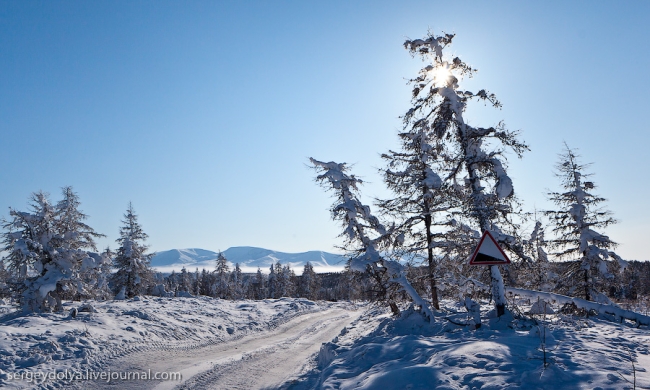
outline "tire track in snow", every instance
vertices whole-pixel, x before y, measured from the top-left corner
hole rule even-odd
[[[314,362],[309,358],[318,352],[322,343],[330,341],[339,334],[343,327],[350,324],[358,315],[345,314],[337,317],[314,321],[298,333],[278,342],[245,354],[238,360],[233,360],[225,364],[217,364],[207,371],[192,378],[176,389],[182,390],[199,388],[204,389],[246,389],[275,388],[308,370]]]
[[[91,382],[82,383],[83,389],[119,389],[127,387],[131,389],[170,389],[174,388],[239,389],[251,389],[275,386],[298,374],[305,369],[310,356],[318,352],[321,343],[329,341],[337,335],[343,327],[356,319],[361,313],[337,308],[301,315],[269,331],[245,336],[237,340],[194,348],[179,348],[136,352],[110,362],[104,369],[114,372],[145,371],[149,369],[153,372],[182,372],[183,379],[182,383],[169,381]]]

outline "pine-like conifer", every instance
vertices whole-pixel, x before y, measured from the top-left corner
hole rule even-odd
[[[589,179],[592,174],[585,172],[588,166],[580,163],[578,154],[565,144],[565,150],[560,156],[556,168],[556,176],[561,180],[562,192],[549,192],[548,197],[558,206],[558,210],[551,210],[546,212],[551,222],[556,238],[550,242],[555,251],[554,255],[562,259],[573,260],[561,281],[560,290],[570,294],[581,294],[586,300],[607,300],[601,292],[606,291],[607,280],[612,280],[615,273],[627,264],[612,250],[617,244],[601,231],[616,222],[611,212],[601,207],[606,199],[594,194],[595,183]]]
[[[153,272],[150,266],[150,260],[153,254],[147,254],[148,246],[144,244],[148,236],[143,230],[139,222],[131,203],[130,202],[128,208],[124,216],[123,225],[120,229],[120,237],[116,240],[119,245],[113,263],[114,268],[117,270],[112,277],[114,287],[114,291],[117,296],[123,290],[125,298],[131,298],[135,296],[145,294],[152,285],[153,281]]]

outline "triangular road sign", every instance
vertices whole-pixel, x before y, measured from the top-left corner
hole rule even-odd
[[[509,264],[510,260],[497,243],[491,234],[486,230],[480,240],[478,245],[473,254],[469,263],[471,265],[490,265]]]

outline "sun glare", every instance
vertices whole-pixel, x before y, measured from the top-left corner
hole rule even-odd
[[[440,64],[430,71],[434,79],[435,83],[439,86],[446,86],[449,79],[451,75],[451,70],[450,72],[449,65],[445,62]]]

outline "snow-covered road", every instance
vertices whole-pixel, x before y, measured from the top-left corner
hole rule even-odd
[[[274,388],[309,368],[309,357],[318,352],[322,343],[330,341],[339,334],[342,329],[361,315],[361,311],[351,311],[340,308],[333,308],[322,311],[301,315],[267,332],[257,333],[232,341],[206,346],[201,348],[156,350],[133,353],[111,362],[105,369],[114,372],[145,371],[158,372],[182,372],[182,381],[135,381],[127,383],[129,389],[160,389],[185,388],[216,389],[251,389]],[[124,386],[124,382],[107,383],[97,382],[85,382],[76,384],[86,389],[115,389]]]

